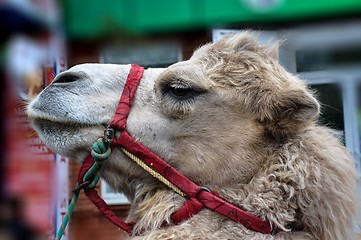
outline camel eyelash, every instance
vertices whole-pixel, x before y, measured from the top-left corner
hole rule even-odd
[[[169,85],[163,89],[163,96],[168,96],[178,100],[185,100],[192,99],[197,96],[205,92],[204,90],[200,89],[185,85],[179,84],[173,84]]]
[[[160,86],[161,92],[163,97],[167,97],[167,96],[172,98],[175,100],[187,100],[192,99],[197,96],[207,91],[198,87],[195,87],[189,84],[185,81],[182,79],[174,79],[174,80],[170,82],[166,82]]]

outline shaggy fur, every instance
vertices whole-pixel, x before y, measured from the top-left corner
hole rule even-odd
[[[268,220],[281,231],[273,235],[266,235],[254,232],[213,212],[206,209],[179,225],[162,228],[163,221],[170,222],[170,215],[184,204],[185,199],[168,189],[125,157],[118,149],[114,149],[112,155],[102,170],[102,176],[117,190],[126,194],[132,203],[128,220],[137,222],[133,239],[311,239],[323,240],[354,239],[353,230],[356,210],[356,178],[353,160],[338,140],[334,138],[331,130],[317,125],[316,121],[320,110],[319,104],[303,81],[285,71],[278,63],[276,58],[277,46],[259,46],[254,35],[247,33],[242,33],[202,47],[196,51],[190,60],[175,64],[166,69],[146,70],[128,120],[127,130],[137,139],[195,182],[211,189],[222,197],[256,215]],[[94,84],[92,92],[79,81],[68,83],[58,80],[67,75],[62,75],[29,106],[29,116],[40,135],[54,150],[80,160],[101,133],[99,126],[90,116],[99,116],[106,123],[110,122],[120,93],[116,94],[123,87],[110,81],[124,82],[130,67],[94,65],[84,65],[70,69],[66,74],[81,74],[83,80],[90,79]],[[104,100],[104,114],[100,116],[85,103],[90,91],[97,99],[108,91],[111,96]],[[187,89],[191,94],[189,98],[178,98],[170,89]],[[45,107],[55,100],[58,107],[55,112]],[[109,84],[109,89],[96,88],[98,81]],[[72,103],[69,99],[79,99],[79,105],[75,107]],[[54,96],[62,87],[64,96]],[[77,141],[72,140],[67,132],[72,131]],[[78,114],[74,108],[82,110]],[[69,93],[76,91],[76,96]],[[114,80],[120,75],[121,79]]]

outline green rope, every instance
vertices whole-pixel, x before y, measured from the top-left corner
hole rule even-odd
[[[55,239],[58,240],[60,240],[62,237],[65,231],[65,229],[73,212],[75,205],[79,196],[80,190],[76,191],[74,191],[71,201],[68,207],[67,212],[64,217],[62,223],[61,227],[59,228]]]
[[[91,167],[84,175],[83,180],[83,184],[78,184],[73,191],[73,195],[71,201],[69,205],[66,213],[63,219],[62,224],[57,233],[55,240],[60,240],[64,234],[66,227],[73,212],[74,208],[79,196],[80,190],[85,187],[86,189],[90,189],[95,187],[100,178],[98,172],[102,165],[109,157],[111,152],[111,147],[110,149],[112,139],[108,139],[106,133],[104,137],[100,138],[93,144],[91,154],[95,161]]]

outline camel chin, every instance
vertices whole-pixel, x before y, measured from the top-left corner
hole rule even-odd
[[[100,137],[105,128],[101,125],[88,125],[76,123],[51,121],[46,119],[35,119],[37,118],[31,120],[31,123],[41,139],[52,151],[71,158],[79,162],[83,160],[86,155],[90,152],[92,143],[96,141],[97,138]]]
[[[33,101],[28,108],[28,114],[31,124],[36,131],[43,142],[54,152],[71,158],[79,162],[83,160],[86,155],[90,152],[92,143],[96,141],[102,134],[104,130],[104,126],[101,124],[95,124],[83,123],[80,121],[74,121],[71,119],[66,119],[63,117],[58,117],[38,110],[41,106],[40,102],[49,102],[45,100],[46,101]]]

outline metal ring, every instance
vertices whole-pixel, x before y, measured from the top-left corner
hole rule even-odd
[[[199,199],[198,198],[199,194],[203,191],[210,192],[212,191],[206,187],[202,186],[201,185],[201,189],[196,193],[195,198]]]
[[[104,133],[103,137],[105,142],[110,143],[112,142],[115,136],[115,134],[114,129],[108,126],[107,126],[105,130],[104,129]]]
[[[202,188],[204,191],[211,192],[211,190],[209,188],[202,186]]]

